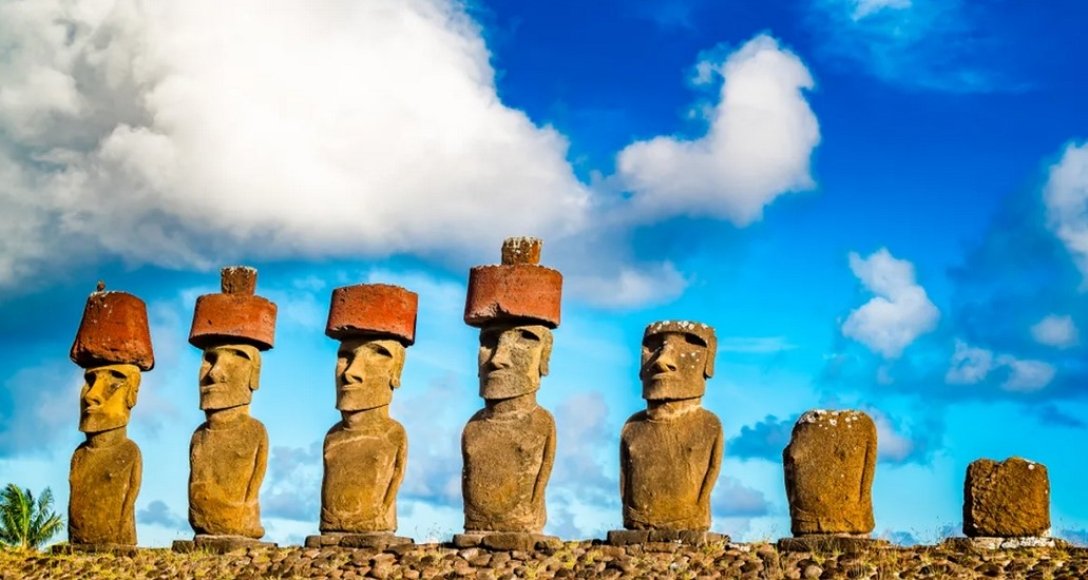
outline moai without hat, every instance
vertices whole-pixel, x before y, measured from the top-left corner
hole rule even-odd
[[[536,392],[547,372],[552,345],[552,330],[559,325],[562,279],[560,272],[538,265],[542,241],[532,238],[509,238],[502,245],[502,264],[471,268],[464,317],[465,323],[481,329],[478,360],[479,392],[486,405],[471,418],[462,433],[462,486],[465,515],[465,533],[454,535],[454,544],[460,547],[479,545],[490,548],[530,550],[541,544],[556,544],[559,539],[541,534],[546,521],[545,492],[555,458],[556,430],[552,415],[536,403]]]
[[[149,371],[155,366],[145,303],[137,297],[123,292],[106,291],[100,282],[98,290],[89,296],[70,355],[71,360],[84,369],[85,383],[81,391],[79,429],[86,434],[86,440],[77,447],[71,459],[68,517],[69,544],[64,548],[74,550],[127,552],[135,549],[136,535],[134,504],[141,486],[142,462],[139,447],[126,436],[131,409],[135,405],[141,381],[141,371]]]
[[[189,521],[196,535],[193,541],[175,541],[173,549],[181,551],[196,549],[218,552],[254,545],[273,545],[257,541],[265,534],[260,520],[259,491],[267,468],[268,438],[264,424],[248,415],[252,394],[259,387],[261,352],[273,348],[276,305],[255,293],[257,271],[240,265],[221,269],[221,293],[200,296],[196,302],[189,342],[204,352],[199,375],[200,408],[205,412],[207,420],[193,434],[190,448]]]
[[[648,542],[678,542],[694,544],[728,540],[727,536],[708,532],[711,522],[710,496],[721,468],[724,440],[721,422],[715,414],[701,407],[707,379],[713,376],[717,342],[713,328],[703,323],[684,321],[666,321],[650,324],[643,334],[640,373],[643,397],[648,408],[631,416],[622,429],[620,445],[620,486],[625,530],[613,530],[608,533],[608,542],[618,545]]]
[[[963,529],[966,538],[949,538],[948,543],[962,548],[1005,549],[1021,547],[1047,547],[1057,545],[1060,541],[1050,537],[1050,488],[1047,468],[1042,464],[1017,457],[1013,457],[1000,462],[989,459],[978,459],[967,467],[964,486]]]
[[[779,541],[780,548],[788,550],[834,549],[842,551],[854,551],[884,546],[886,541],[868,539],[875,526],[871,492],[877,457],[877,432],[875,424],[869,416],[861,411],[847,410],[840,411],[814,410],[803,413],[794,426],[790,442],[783,452],[785,483],[791,518],[791,529],[794,537]]]
[[[336,405],[343,418],[326,435],[323,448],[324,474],[322,485],[320,524],[321,535],[306,537],[307,547],[338,546],[383,549],[391,545],[413,543],[412,539],[394,536],[397,525],[396,496],[403,477],[407,459],[407,436],[403,426],[388,415],[394,389],[399,387],[407,348],[414,343],[418,298],[417,294],[400,287],[381,284],[361,284],[333,290],[325,335],[340,341],[335,375]]]

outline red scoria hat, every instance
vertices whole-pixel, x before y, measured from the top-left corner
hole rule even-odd
[[[126,292],[104,291],[104,284],[99,283],[98,290],[88,297],[82,319],[70,352],[70,359],[81,367],[86,368],[108,364],[134,364],[143,371],[150,371],[154,366],[154,358],[145,303],[137,297]]]
[[[398,286],[383,284],[361,284],[334,289],[332,293],[329,315],[325,332],[327,336],[339,340],[371,335],[390,335],[408,346],[414,344],[418,301],[418,294]]]
[[[202,349],[217,345],[240,341],[251,344],[260,350],[267,350],[273,347],[277,308],[275,304],[263,297],[255,295],[257,271],[253,268],[242,266],[234,266],[221,269],[221,293],[201,295],[196,302],[189,341],[192,345]]]
[[[488,265],[473,267],[470,271],[464,318],[466,324],[477,327],[481,327],[491,322],[525,320],[535,322],[554,329],[560,324],[560,307],[562,288],[562,276],[558,271],[539,265],[542,243],[540,239],[527,237],[506,238],[502,246],[502,263],[498,265]]]

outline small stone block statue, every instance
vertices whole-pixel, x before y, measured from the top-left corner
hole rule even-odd
[[[538,265],[542,242],[533,238],[508,238],[502,246],[502,265],[474,267],[470,272],[464,319],[467,324],[480,328],[478,367],[480,392],[486,406],[471,418],[462,434],[463,471],[462,476],[466,533],[453,536],[456,547],[482,546],[491,549],[530,550],[539,545],[557,544],[559,539],[541,534],[546,521],[545,492],[554,460],[557,433],[552,415],[537,404],[536,393],[548,369],[553,329],[559,325],[562,278],[560,272]]]
[[[783,453],[785,483],[791,518],[791,529],[794,537],[779,541],[780,548],[786,550],[835,550],[853,552],[887,545],[886,541],[869,539],[869,535],[875,527],[871,493],[877,454],[877,433],[875,424],[868,415],[860,411],[846,410],[841,411],[813,410],[803,414],[794,426],[790,442]]]
[[[134,551],[137,543],[134,506],[141,485],[142,467],[141,453],[137,445],[127,437],[127,425],[141,384],[141,371],[149,371],[155,366],[145,304],[138,297],[122,292],[107,292],[100,282],[98,290],[89,296],[70,356],[75,363],[84,368],[85,383],[81,391],[79,429],[86,434],[86,440],[75,450],[71,461],[68,518],[69,543],[65,550],[125,552]]]
[[[306,538],[307,547],[336,546],[383,549],[392,545],[413,543],[413,539],[394,536],[397,525],[396,495],[404,474],[407,458],[407,437],[404,427],[388,415],[394,389],[399,387],[407,347],[414,343],[418,296],[400,287],[380,284],[362,284],[334,289],[326,330],[328,336],[340,341],[335,377],[337,407],[343,420],[332,427],[324,441],[324,472],[320,518],[320,534]]]
[[[608,533],[609,543],[616,545],[650,542],[675,542],[698,544],[729,540],[727,536],[708,532],[711,522],[710,497],[721,467],[724,437],[720,421],[715,414],[701,407],[707,379],[713,376],[716,340],[713,328],[702,323],[683,321],[664,321],[649,325],[643,334],[641,361],[642,396],[647,402],[647,409],[631,416],[623,427],[620,443],[620,489],[625,530],[613,530]]]
[[[220,552],[252,546],[274,546],[258,541],[265,533],[260,521],[259,490],[267,468],[268,438],[264,424],[248,415],[252,394],[259,387],[261,352],[273,347],[276,305],[255,293],[257,270],[246,267],[226,267],[221,272],[222,293],[203,295],[197,299],[189,342],[204,352],[199,375],[200,406],[208,419],[193,434],[190,448],[189,521],[195,533],[194,541],[174,541],[176,551],[202,550]]]

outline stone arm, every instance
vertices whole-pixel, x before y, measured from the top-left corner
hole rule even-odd
[[[399,447],[394,461],[393,470],[393,474],[386,492],[383,502],[383,506],[387,512],[394,503],[396,499],[397,493],[402,482],[407,461],[407,437],[402,433],[400,440]]]
[[[626,475],[630,459],[630,454],[625,437],[625,433],[621,432],[619,465],[620,469],[619,482],[621,501],[622,506],[627,506],[627,498]]]
[[[262,431],[263,437],[261,437],[256,451],[252,473],[249,483],[246,490],[245,500],[246,504],[254,504],[258,502],[258,496],[267,469],[268,441],[267,435]]]
[[[556,448],[557,433],[554,421],[549,415],[548,430],[544,446],[542,461],[540,470],[537,475],[533,491],[532,501],[532,505],[543,505],[545,491],[554,463]]]
[[[871,495],[872,485],[875,473],[875,465],[877,454],[877,433],[874,425],[872,429],[872,435],[867,438],[860,489],[858,499],[863,500]]]
[[[714,440],[706,473],[700,489],[699,498],[699,505],[709,505],[710,497],[712,491],[716,483],[721,468],[724,444],[722,431],[720,426],[719,426]]]
[[[140,450],[137,446],[135,449],[135,456],[129,478],[129,483],[122,506],[121,522],[124,522],[127,527],[130,521],[134,530],[135,520],[135,503],[142,484],[142,458]]]

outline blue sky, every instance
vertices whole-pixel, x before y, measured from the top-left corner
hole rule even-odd
[[[292,543],[316,531],[323,433],[339,418],[332,404],[336,343],[322,335],[330,292],[334,287],[368,281],[400,284],[420,294],[419,330],[391,410],[409,432],[409,465],[399,499],[400,531],[421,541],[443,539],[461,528],[458,434],[480,402],[476,395],[476,332],[460,321],[469,266],[496,262],[503,237],[529,234],[545,238],[543,261],[565,273],[563,320],[539,400],[556,415],[560,447],[548,495],[549,531],[565,537],[597,537],[620,524],[617,448],[622,421],[640,408],[637,348],[646,323],[687,318],[716,326],[721,346],[704,405],[719,415],[727,432],[726,459],[713,499],[715,528],[745,541],[779,537],[789,529],[779,456],[795,417],[811,407],[861,408],[879,424],[881,457],[873,491],[878,535],[922,542],[959,531],[963,475],[970,460],[1020,455],[1049,466],[1054,534],[1085,541],[1088,529],[1081,447],[1088,438],[1088,306],[1088,119],[1084,4],[907,0],[495,2],[395,1],[161,6],[105,1],[0,3],[0,344],[9,373],[0,382],[0,479],[39,489],[49,485],[66,505],[68,459],[83,436],[76,430],[80,372],[66,357],[87,295],[99,278],[148,302],[158,366],[146,375],[129,431],[145,455],[144,486],[137,503],[140,544],[162,545],[191,533],[185,521],[188,436],[202,420],[195,387],[200,354],[185,342],[196,296],[218,289],[218,267],[242,262],[259,268],[259,292],[280,304],[276,348],[267,354],[252,413],[268,426],[272,451],[261,503],[269,539]]]

